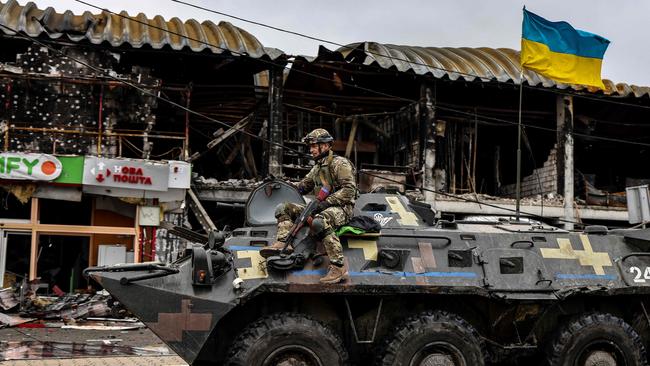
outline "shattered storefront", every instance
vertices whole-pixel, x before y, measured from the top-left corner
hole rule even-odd
[[[0,277],[6,286],[31,273],[32,261],[39,258],[39,253],[53,251],[49,258],[54,256],[55,245],[52,240],[56,241],[55,235],[62,228],[58,227],[47,229],[41,225],[58,224],[52,219],[60,215],[51,210],[51,197],[56,196],[57,200],[80,201],[82,196],[80,188],[83,168],[83,157],[75,156],[57,156],[45,154],[23,153],[1,153],[0,158],[0,176],[5,194],[3,194],[1,211],[2,217],[2,231],[0,247]],[[50,267],[49,263],[44,263],[41,269],[47,271]],[[37,239],[41,234],[44,241],[40,246]],[[73,247],[77,244],[69,244]]]
[[[248,116],[247,123],[238,124],[243,130],[258,133],[268,127],[267,89],[257,87],[269,82],[259,72],[284,65],[282,51],[262,46],[251,34],[226,22],[220,23],[155,19],[103,12],[95,15],[58,13],[53,8],[39,9],[32,2],[23,6],[14,0],[0,3],[1,40],[0,57],[0,137],[3,151],[30,154],[46,154],[62,161],[72,155],[79,160],[76,181],[39,183],[35,181],[2,180],[7,193],[2,201],[3,242],[6,285],[16,277],[40,278],[66,291],[85,287],[80,270],[90,265],[132,261],[173,260],[184,250],[185,243],[160,225],[161,221],[182,226],[187,222],[186,208],[182,204],[190,179],[190,164],[183,161],[192,161],[197,174],[225,179],[233,177],[258,178],[267,174],[267,146],[238,137],[222,144],[212,143],[216,137],[225,140],[233,134],[227,128]],[[174,29],[181,35],[171,37],[166,30]],[[221,164],[227,156],[232,164]],[[182,35],[193,35],[197,38],[189,40]],[[68,170],[64,163],[62,175]]]
[[[91,265],[156,260],[156,229],[163,214],[171,215],[179,209],[190,180],[190,164],[183,162],[153,162],[131,159],[108,159],[89,156],[59,156],[44,154],[16,153],[2,153],[0,157],[0,176],[4,190],[0,234],[0,275],[5,287],[24,277],[31,279],[38,278],[51,289],[65,292],[86,287],[81,271]],[[184,248],[173,248],[178,251]]]

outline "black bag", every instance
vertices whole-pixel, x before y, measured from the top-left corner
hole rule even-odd
[[[354,216],[346,225],[357,228],[363,230],[367,233],[379,233],[381,229],[380,225],[377,221],[370,217],[366,216]]]

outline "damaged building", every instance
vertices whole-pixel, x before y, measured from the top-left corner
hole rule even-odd
[[[159,226],[160,219],[182,225],[187,219],[184,201],[191,173],[220,179],[262,177],[261,160],[263,146],[247,141],[228,141],[211,149],[207,146],[216,136],[256,110],[268,109],[266,96],[259,93],[260,73],[276,63],[283,65],[283,52],[262,46],[251,34],[228,23],[169,20],[107,13],[74,15],[70,12],[60,13],[51,8],[39,9],[31,2],[23,6],[15,1],[0,3],[0,21],[3,47],[0,53],[0,122],[4,152],[0,158],[2,185],[2,270],[5,286],[20,277],[36,278],[66,291],[86,287],[81,271],[89,265],[128,261],[174,260],[184,249],[184,243]],[[258,134],[262,122],[243,126]],[[233,151],[237,153],[227,164],[218,163]],[[185,37],[199,37],[193,42]],[[224,140],[232,133],[224,132]]]
[[[311,168],[300,138],[314,128],[326,128],[335,135],[334,151],[350,158],[356,167],[361,190],[394,189],[431,204],[440,215],[513,215],[516,177],[517,130],[520,96],[522,121],[522,211],[571,228],[576,223],[627,224],[625,188],[648,183],[650,174],[641,168],[650,161],[650,89],[605,81],[606,91],[557,83],[526,70],[520,78],[519,52],[511,49],[396,46],[372,42],[354,43],[333,51],[320,46],[316,56],[293,56],[261,44],[253,35],[227,22],[168,19],[111,12],[75,14],[9,1],[0,4],[1,43],[0,54],[0,124],[4,151],[0,158],[2,232],[0,246],[5,285],[17,276],[38,277],[67,291],[85,286],[80,270],[118,257],[126,261],[173,260],[184,250],[184,240],[170,232],[171,224],[200,231],[243,224],[243,205],[255,185],[269,175],[297,180]],[[14,166],[24,160],[45,172],[52,165],[57,178],[9,174],[29,170]]]

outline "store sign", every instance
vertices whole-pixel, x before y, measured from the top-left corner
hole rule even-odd
[[[81,185],[82,183],[84,160],[84,156],[57,156],[57,159],[61,162],[62,166],[62,171],[58,178],[54,179],[53,183],[66,184],[70,184]]]
[[[141,160],[119,159],[109,159],[87,156],[84,161],[83,184],[104,187],[129,188],[143,190],[164,191],[168,190],[169,170],[168,165],[163,163],[149,162]]]
[[[51,181],[58,178],[62,171],[62,163],[55,156],[44,154],[20,153],[0,153],[0,179],[26,180],[41,181]]]

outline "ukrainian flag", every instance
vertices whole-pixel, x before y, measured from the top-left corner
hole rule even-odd
[[[575,29],[566,22],[551,22],[523,8],[523,26],[521,46],[521,66],[559,82],[573,84],[593,86],[605,89],[601,76],[602,59],[610,41],[595,34]]]

